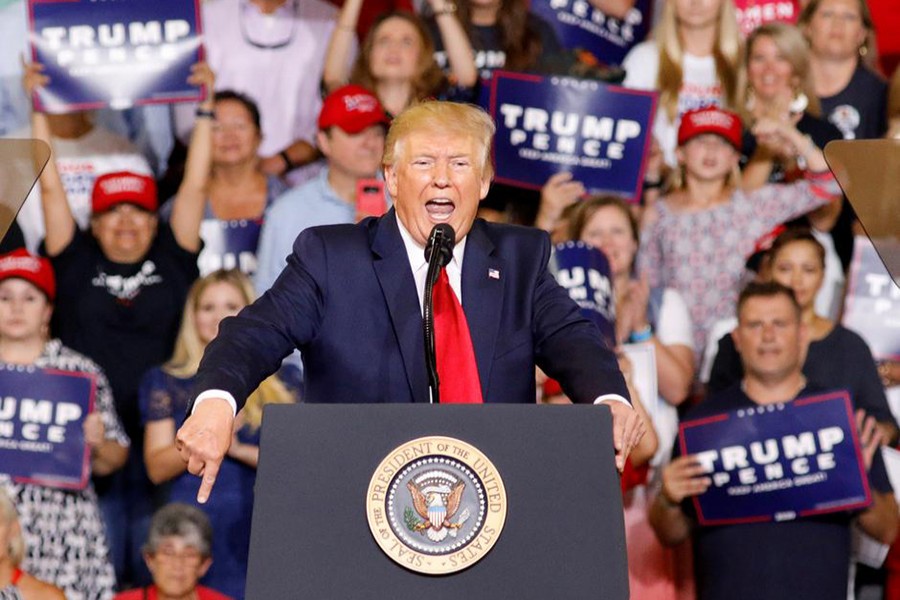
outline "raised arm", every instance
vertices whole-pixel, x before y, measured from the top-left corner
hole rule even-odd
[[[363,0],[345,0],[329,43],[325,58],[323,73],[323,86],[328,94],[349,81],[350,67],[357,25],[362,6]]]
[[[214,73],[204,61],[193,65],[188,80],[190,84],[205,87],[206,97],[199,107],[189,145],[184,176],[173,201],[170,225],[174,236],[179,246],[191,252],[197,252],[200,248],[200,224],[203,217],[212,162],[212,131],[214,120]]]
[[[456,6],[453,0],[428,0],[437,24],[447,57],[453,82],[457,85],[464,87],[473,87],[478,79],[478,73],[475,63],[473,50],[467,34],[456,13]]]
[[[69,205],[65,191],[55,163],[55,156],[51,155],[40,177],[41,203],[46,232],[45,237],[45,248],[48,255],[56,256],[69,245],[74,236],[77,226]],[[37,89],[49,83],[49,78],[43,74],[43,66],[38,63],[25,64],[23,60],[23,85],[28,96],[32,99]],[[51,134],[47,116],[32,107],[31,121],[32,133],[34,137],[51,145]]]

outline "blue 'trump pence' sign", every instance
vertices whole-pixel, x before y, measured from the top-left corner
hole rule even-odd
[[[187,83],[191,65],[200,59],[201,26],[198,0],[120,0],[100,2],[93,0],[28,0],[32,58],[44,65],[44,72],[50,79],[50,84],[35,95],[39,111],[58,112],[104,107],[120,109],[136,104],[188,101],[200,99],[200,91]]]
[[[592,192],[607,192],[635,199],[640,194],[650,135],[651,119],[655,112],[656,94],[610,86],[596,81],[562,77],[543,77],[518,73],[494,72],[490,109],[497,126],[494,148],[497,181],[535,188],[541,188],[550,176],[561,171],[569,171]]]
[[[842,391],[798,399],[786,404],[760,406],[684,422],[680,426],[679,440],[682,454],[695,456],[713,483],[706,492],[693,498],[700,525],[712,525],[779,520],[866,507],[871,499],[848,393]]]
[[[8,366],[0,368],[0,460],[0,472],[8,475],[15,480],[68,489],[84,489],[89,476],[89,450],[86,445],[83,432],[83,421],[93,409],[96,387],[95,377],[91,374]]]

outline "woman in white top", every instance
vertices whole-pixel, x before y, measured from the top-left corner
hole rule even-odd
[[[732,1],[727,0],[670,0],[664,4],[663,13],[652,40],[641,43],[632,49],[623,62],[626,73],[624,85],[631,88],[660,91],[660,96],[654,134],[670,167],[676,166],[675,150],[680,116],[687,111],[711,105],[729,108],[737,107],[742,78],[741,41]]]

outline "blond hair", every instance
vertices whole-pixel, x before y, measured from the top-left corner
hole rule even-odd
[[[383,165],[395,167],[398,157],[402,151],[402,145],[405,139],[414,132],[451,133],[471,137],[479,143],[482,154],[482,178],[489,178],[493,177],[493,167],[490,160],[491,141],[495,132],[495,126],[490,116],[482,109],[474,105],[434,100],[430,100],[415,105],[405,110],[393,120],[386,137]]]
[[[684,51],[674,1],[667,1],[664,5],[663,14],[655,32],[659,53],[659,68],[657,78],[660,108],[664,110],[670,121],[674,121],[678,115],[678,100],[684,77],[683,67]],[[731,0],[722,0],[717,27],[716,41],[712,50],[718,79],[723,89],[724,105],[729,108],[736,107],[740,95],[743,73],[741,66],[741,40],[735,10]]]
[[[809,58],[809,48],[806,40],[797,28],[780,22],[771,22],[760,26],[749,35],[746,42],[746,51],[745,64],[749,66],[750,56],[754,44],[760,37],[766,37],[772,40],[781,55],[790,63],[793,74],[799,81],[797,92],[801,92],[807,96],[808,104],[805,112],[815,117],[821,117],[821,106],[814,88]],[[749,117],[746,113],[746,103],[752,91],[749,81],[746,89],[744,106],[741,113],[746,122],[750,122]]]
[[[21,563],[25,554],[25,546],[24,541],[20,527],[16,527],[18,524],[18,512],[12,500],[5,489],[0,488],[0,515],[5,523],[11,527],[9,534],[8,547],[7,549],[9,558],[14,567],[18,567]]]
[[[202,295],[211,286],[218,283],[226,283],[238,291],[245,305],[252,303],[255,298],[254,288],[249,278],[238,269],[215,271],[195,281],[188,294],[183,313],[182,320],[172,356],[163,366],[163,371],[175,377],[188,378],[196,375],[206,345],[201,339],[195,325],[195,318]],[[293,396],[277,377],[271,376],[264,380],[248,398],[242,411],[244,421],[254,430],[258,428],[261,422],[263,405],[271,403],[293,403]]]

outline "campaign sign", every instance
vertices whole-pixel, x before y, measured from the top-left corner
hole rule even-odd
[[[706,492],[693,498],[700,525],[712,525],[786,520],[818,514],[862,508],[868,505],[871,499],[849,396],[845,391],[797,399],[787,404],[757,406],[681,423],[679,441],[682,455],[695,455],[713,483]]]
[[[846,327],[860,334],[869,346],[876,360],[900,360],[900,288],[894,282],[884,265],[871,241],[865,236],[855,237],[853,260],[851,264],[843,323]]]
[[[593,7],[588,0],[531,0],[531,11],[550,24],[565,48],[588,51],[605,64],[619,65],[633,46],[647,38],[651,25],[652,0],[637,0],[623,19],[614,18]]]
[[[200,89],[187,83],[191,65],[200,59],[201,27],[198,0],[121,0],[98,2],[94,0],[28,0],[30,36],[33,60],[41,63],[51,82],[35,94],[37,110],[56,112],[105,107],[121,109],[137,104],[176,102],[201,99]]]
[[[761,25],[772,22],[781,22],[789,24],[796,24],[799,17],[800,7],[797,0],[733,0],[740,30],[743,36],[747,36],[754,30]]]
[[[650,140],[652,117],[655,113],[656,94],[607,85],[596,81],[562,77],[548,77],[497,71],[493,76],[490,110],[497,127],[493,152],[497,181],[538,189],[555,173],[567,170],[590,191],[611,193],[634,199],[639,198]]]
[[[254,274],[257,268],[257,258],[256,254],[261,230],[261,222],[254,220],[231,220],[205,219],[201,224],[201,237],[205,245],[198,259],[198,267],[202,276],[220,269],[237,269],[248,275]]]
[[[614,314],[614,300],[609,263],[603,252],[580,241],[569,241],[555,246],[549,267],[560,285],[568,291],[569,295],[579,306],[584,317],[595,323],[611,346],[615,345]]]
[[[0,367],[0,467],[0,471],[19,481],[66,489],[84,489],[89,479],[89,449],[86,445],[83,432],[83,421],[93,409],[97,382],[92,374],[59,371],[8,365]]]

